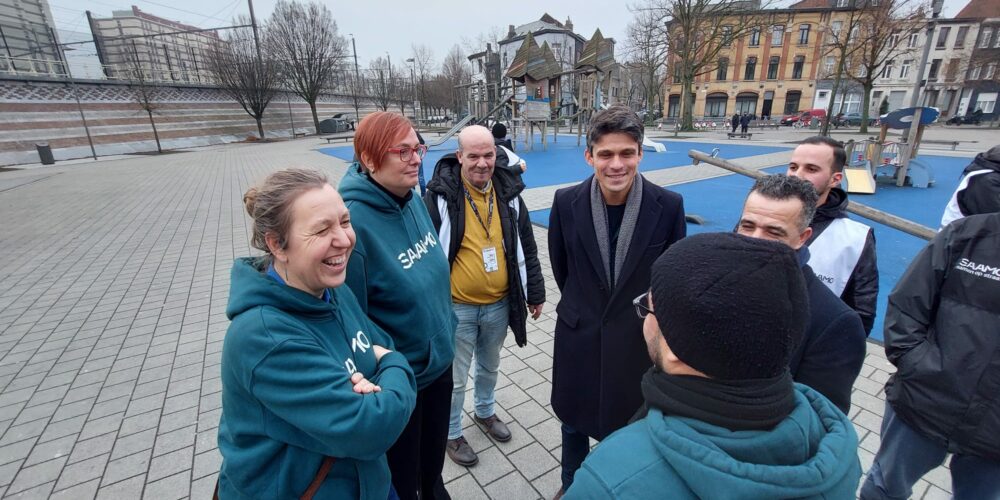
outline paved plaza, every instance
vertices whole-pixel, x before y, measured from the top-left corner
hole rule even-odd
[[[192,152],[0,171],[0,239],[5,257],[0,263],[0,479],[0,498],[210,499],[221,460],[215,443],[220,410],[220,353],[228,322],[225,315],[232,259],[249,254],[248,219],[240,199],[247,188],[273,170],[293,166],[324,170],[335,183],[344,175],[346,163],[315,151],[324,141],[310,138],[287,142],[219,146]],[[496,444],[467,420],[466,437],[481,459],[470,470],[446,460],[445,481],[454,498],[551,498],[559,487],[560,430],[549,404],[555,310],[559,297],[548,263],[545,228],[535,228],[549,297],[542,318],[528,323],[528,346],[518,349],[509,335],[503,354],[497,394],[498,414],[510,424],[513,440]],[[869,344],[869,353],[854,392],[850,416],[858,429],[862,467],[867,470],[877,449],[884,404],[882,388],[892,369],[879,345]],[[646,175],[656,183],[667,184],[724,175],[712,166],[664,169]],[[950,482],[947,470],[939,467],[917,485],[913,498],[949,498]],[[549,207],[555,186],[527,190],[525,197],[531,211]],[[786,163],[790,151],[740,159],[743,164],[759,168]],[[973,156],[970,151],[950,154]]]

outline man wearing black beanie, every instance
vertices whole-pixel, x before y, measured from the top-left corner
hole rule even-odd
[[[861,473],[857,452],[858,440],[851,421],[828,400],[809,387],[794,383],[788,371],[789,358],[801,339],[809,316],[804,281],[795,253],[784,244],[727,233],[695,235],[672,245],[651,267],[651,291],[635,299],[636,313],[644,317],[643,334],[654,365],[641,381],[645,403],[633,423],[608,437],[585,460],[565,498],[748,498],[853,498]]]

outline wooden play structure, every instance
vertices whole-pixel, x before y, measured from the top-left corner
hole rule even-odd
[[[939,112],[936,108],[926,107],[902,108],[889,114],[881,120],[881,128],[879,138],[859,141],[849,141],[845,146],[847,157],[844,173],[846,188],[849,193],[873,194],[878,181],[894,182],[899,187],[907,186],[926,188],[934,183],[934,176],[930,165],[916,158],[924,128],[937,119]],[[907,131],[902,141],[886,141],[889,129],[903,130]],[[915,121],[917,126],[912,126]]]

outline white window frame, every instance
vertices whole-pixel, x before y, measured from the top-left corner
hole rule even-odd
[[[969,75],[969,80],[979,80],[980,78],[982,67],[981,65],[976,65],[971,68]]]
[[[977,97],[977,101],[973,110],[980,109],[986,114],[993,113],[998,95],[995,91],[991,93],[980,93]]]
[[[887,61],[880,74],[880,78],[887,79],[891,79],[893,70],[894,60]]]
[[[994,31],[991,27],[983,28],[983,29],[980,33],[980,40],[978,48],[989,48],[990,40]]]
[[[991,80],[996,76],[996,71],[997,63],[991,62],[987,64],[983,78],[985,80]]]
[[[908,41],[907,48],[912,48],[916,47],[919,41],[919,36],[920,36],[919,32],[914,32],[910,33]]]
[[[900,79],[904,79],[907,78],[913,61],[912,58],[908,60],[904,60],[901,66],[899,76]]]

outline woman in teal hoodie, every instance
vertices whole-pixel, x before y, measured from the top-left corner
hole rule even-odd
[[[441,477],[445,454],[452,387],[451,365],[454,355],[454,333],[457,321],[452,309],[449,265],[424,204],[413,196],[413,188],[417,185],[420,161],[428,149],[420,143],[409,121],[397,113],[376,112],[363,119],[357,129],[354,141],[356,156],[361,162],[352,164],[339,187],[358,231],[357,245],[349,261],[347,282],[371,320],[384,329],[414,370],[418,391],[416,408],[404,432],[388,453],[393,484],[402,500],[448,498]]]
[[[252,245],[266,253],[265,257],[237,259],[233,267],[227,316],[232,320],[224,341],[221,364],[222,406],[218,441],[223,460],[217,487],[220,498],[295,498],[304,497],[384,500],[390,497],[390,476],[385,453],[402,431],[416,403],[416,381],[404,355],[389,350],[393,341],[366,317],[350,289],[342,286],[355,239],[349,213],[341,198],[321,173],[305,170],[285,170],[271,174],[259,188],[251,188],[243,199],[253,222]]]

